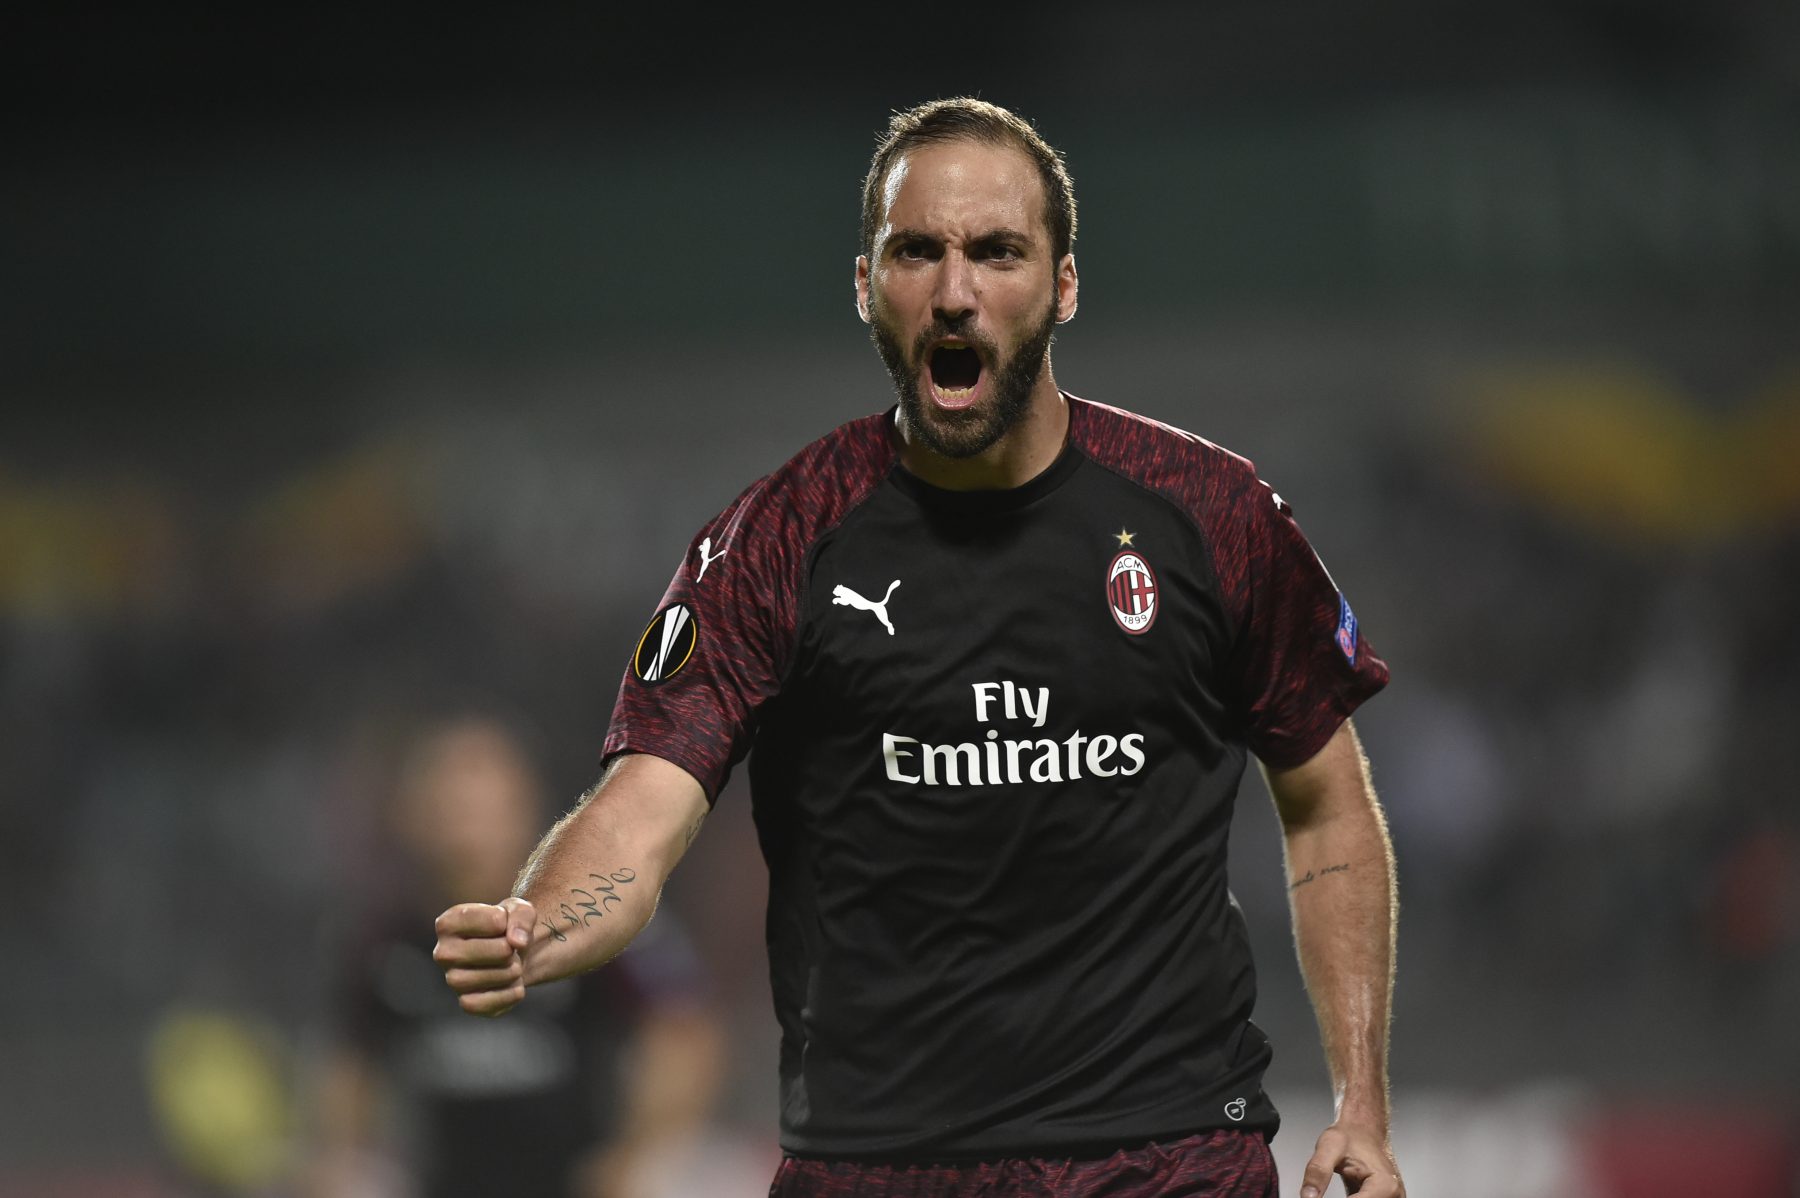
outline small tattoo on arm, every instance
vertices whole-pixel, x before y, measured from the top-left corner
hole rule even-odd
[[[705,818],[704,813],[694,820],[686,830],[684,841],[684,848],[691,845],[698,833]]]
[[[560,903],[555,916],[539,920],[550,939],[562,942],[567,940],[569,931],[584,928],[595,920],[603,918],[612,907],[624,903],[624,898],[617,892],[618,887],[631,884],[638,877],[632,867],[621,867],[606,873],[589,873],[591,887],[572,887],[569,891],[571,902]]]
[[[559,902],[554,919],[543,919],[544,927],[555,941],[567,941],[571,929],[582,928],[606,916],[608,911],[626,900],[618,890],[637,881],[637,871],[627,864],[605,874],[589,874],[590,887],[569,887],[569,897],[574,905]]]
[[[1292,882],[1289,887],[1290,891],[1297,889],[1327,874],[1346,872],[1350,869],[1350,863],[1346,862],[1322,868],[1316,873],[1309,869],[1305,874]]]

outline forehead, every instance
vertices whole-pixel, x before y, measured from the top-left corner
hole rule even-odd
[[[935,233],[978,233],[990,228],[1005,227],[1037,235],[1045,234],[1045,195],[1033,160],[1018,147],[965,140],[919,146],[895,160],[884,185],[884,226],[912,228]]]

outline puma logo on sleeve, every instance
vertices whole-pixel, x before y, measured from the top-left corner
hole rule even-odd
[[[696,584],[703,580],[707,567],[715,561],[724,556],[729,551],[729,545],[721,546],[718,553],[711,553],[712,542],[710,536],[703,539],[698,549],[701,560],[701,565],[695,579]]]

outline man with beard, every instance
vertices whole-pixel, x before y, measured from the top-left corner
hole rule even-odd
[[[439,918],[437,956],[466,1011],[498,1015],[539,983],[600,964],[630,941],[736,763],[749,751],[753,811],[771,878],[767,930],[781,1047],[783,1161],[772,1195],[1273,1195],[1275,1111],[1260,1083],[1271,1050],[1250,1017],[1255,985],[1242,919],[1226,885],[1226,831],[1247,757],[1260,759],[1284,827],[1296,938],[1336,1088],[1337,1118],[1320,1136],[1299,1190],[1316,1198],[1336,1171],[1353,1194],[1383,1198],[1404,1193],[1388,1142],[1386,1059],[1395,911],[1391,851],[1349,716],[1388,676],[1284,504],[1242,459],[1185,432],[1060,392],[1049,369],[1051,330],[1076,312],[1075,201],[1063,163],[1026,122],[995,105],[960,98],[896,114],[866,177],[856,304],[897,387],[898,408],[845,425],[752,486],[700,532],[630,660],[605,746],[605,778],[533,853],[511,898],[452,907]]]

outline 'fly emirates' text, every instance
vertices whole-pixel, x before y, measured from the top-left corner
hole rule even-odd
[[[1086,736],[1079,729],[1061,741],[1050,739],[1002,739],[999,730],[989,728],[983,740],[945,745],[926,744],[915,738],[885,732],[881,741],[887,779],[906,784],[973,786],[1078,780],[1086,774],[1094,777],[1133,776],[1145,766],[1144,734]],[[994,706],[1006,720],[1029,720],[1032,727],[1043,728],[1048,719],[1049,687],[1029,689],[1007,681],[973,683],[977,722],[989,723]]]

